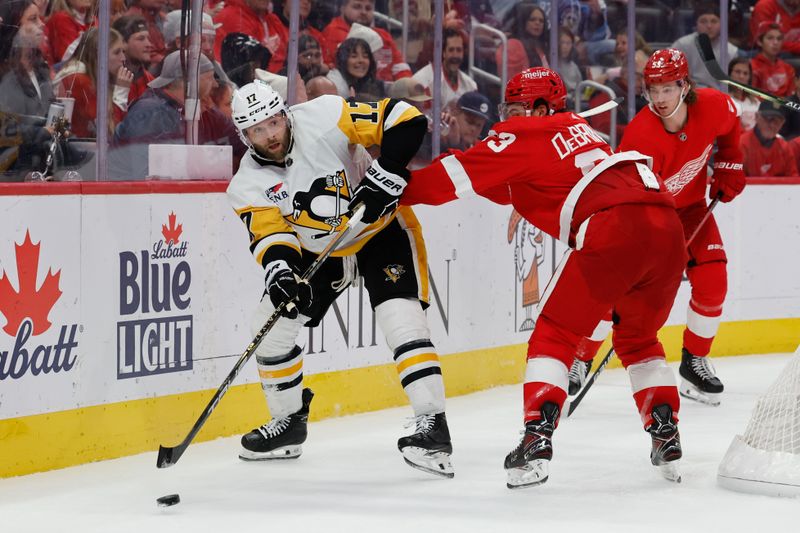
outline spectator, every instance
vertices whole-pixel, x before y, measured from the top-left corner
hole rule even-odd
[[[180,49],[188,50],[191,30],[189,26],[189,16],[184,14],[179,8],[166,14],[163,31],[167,54]],[[219,25],[214,23],[212,17],[207,13],[202,13],[201,52],[213,63],[216,78],[222,82],[230,82],[222,66],[216,59],[214,52],[214,47],[216,31]],[[181,22],[186,25],[181,33]],[[182,35],[186,42],[181,43]]]
[[[746,92],[733,86],[728,87],[729,94],[740,112],[740,120],[743,130],[750,130],[755,126],[756,116],[759,105],[759,100]],[[752,81],[752,73],[750,62],[747,58],[739,57],[732,60],[729,65],[728,70],[729,75],[733,80],[744,84],[751,85]]]
[[[450,149],[465,150],[480,140],[481,134],[487,122],[491,121],[490,112],[491,103],[485,96],[475,90],[461,95],[457,101],[448,106],[449,110],[443,114],[442,120],[450,127],[446,138],[442,144],[442,151],[445,152]]]
[[[324,55],[317,40],[313,36],[306,34],[301,34],[298,40],[298,70],[305,84],[314,77],[325,77],[330,69],[323,62]]]
[[[776,23],[763,22],[759,27],[757,42],[762,51],[751,60],[753,80],[753,86],[778,96],[789,96],[793,93],[794,77],[794,70],[789,64],[778,58],[783,40],[783,34],[780,26]]]
[[[788,142],[793,154],[795,165],[800,172],[800,137],[796,137]]]
[[[287,97],[288,91],[288,77],[260,69],[255,69],[255,78],[265,82],[273,88],[280,95],[284,102],[289,101]],[[294,104],[306,102],[308,99],[305,89],[305,85],[299,75],[295,72],[295,88]]]
[[[681,50],[686,55],[689,65],[689,70],[693,75],[693,79],[698,87],[711,87],[719,90],[723,87],[710,75],[705,67],[696,44],[696,38],[698,34],[706,34],[711,39],[715,57],[719,62],[720,58],[720,49],[722,45],[720,37],[720,30],[721,26],[719,14],[719,3],[703,1],[696,5],[694,12],[696,23],[696,31],[680,38],[673,43],[671,47]],[[727,42],[727,56],[729,63],[738,53],[738,48]],[[729,66],[720,64],[724,69]]]
[[[607,20],[607,9],[604,0],[558,0],[558,17],[559,27],[567,27],[577,38],[577,49],[581,58],[591,64],[599,64],[600,58],[614,51],[615,41],[611,38],[611,33]],[[552,0],[537,0],[538,4],[548,11]]]
[[[315,76],[306,82],[306,88],[307,98],[309,101],[323,95],[337,95],[338,91],[336,85],[331,80],[324,76]]]
[[[126,15],[137,15],[142,17],[145,21],[148,32],[150,42],[152,47],[151,60],[152,64],[159,64],[165,56],[166,51],[164,39],[161,29],[164,24],[164,15],[162,11],[166,4],[166,0],[129,0],[130,8],[126,11]]]
[[[634,57],[635,61],[635,92],[636,96],[635,107],[636,114],[647,105],[647,101],[643,95],[643,72],[648,59],[643,51],[637,50]],[[627,65],[622,65],[619,77],[609,79],[603,84],[612,89],[616,97],[628,97],[628,84]],[[606,134],[610,134],[610,124],[611,112],[606,112],[588,118],[591,126],[596,130]],[[619,141],[622,137],[624,128],[632,118],[627,115],[627,104],[616,107],[616,140]],[[601,91],[596,91],[589,101],[589,108],[596,107],[610,100],[609,95]]]
[[[366,40],[355,38],[347,38],[339,47],[336,54],[335,68],[330,71],[327,76],[336,85],[338,94],[344,98],[354,98],[359,101],[375,101],[385,96],[384,83],[376,78],[377,64],[369,45]]]
[[[239,33],[253,38],[258,43],[269,51],[270,56],[275,53],[280,43],[280,37],[269,26],[269,16],[270,0],[226,0],[225,5],[213,20],[220,25],[216,30],[215,49],[215,56],[223,60],[222,48],[225,38],[232,33]],[[260,68],[266,69],[268,65]]]
[[[454,29],[446,28],[443,34],[442,67],[441,100],[442,107],[456,100],[462,95],[468,92],[477,90],[477,83],[459,68],[464,58],[464,37],[462,32]],[[413,76],[422,86],[431,91],[433,90],[433,66],[429,63]]]
[[[772,23],[778,24],[781,31],[785,38],[782,43],[782,50],[795,55],[800,55],[800,0],[758,0],[753,9],[750,21],[750,33],[753,39],[757,41],[761,24]]]
[[[613,66],[607,69],[605,73],[594,78],[594,81],[602,83],[607,79],[615,79],[619,77],[623,66],[627,64],[628,39],[627,28],[623,27],[617,33],[615,37],[615,45],[613,59]],[[634,31],[635,51],[641,51],[648,57],[654,53],[652,49],[639,32]]]
[[[549,30],[547,18],[544,9],[535,4],[525,2],[515,5],[511,12],[511,17],[506,23],[506,33],[509,38],[509,55],[515,45],[515,41],[521,43],[524,48],[527,60],[527,67],[542,66],[548,67],[549,41]],[[497,51],[497,65],[501,64],[499,59],[502,48]]]
[[[130,106],[128,113],[117,129],[114,138],[113,164],[114,178],[129,179],[141,179],[147,176],[147,147],[151,144],[184,144],[186,134],[184,118],[185,88],[180,52],[174,51],[164,59],[160,75],[149,83],[150,89]],[[200,117],[199,132],[199,144],[233,145],[235,171],[238,165],[238,161],[246,150],[232,121],[215,108],[203,110]],[[210,96],[215,84],[213,66],[207,57],[200,55],[198,97],[202,99]]]
[[[289,20],[291,4],[291,0],[273,0],[273,11],[268,18],[271,32],[279,36],[279,44],[272,57],[269,68],[273,72],[285,72],[286,60],[288,53],[289,35]],[[313,37],[324,55],[327,56],[327,40],[320,31],[308,23],[308,17],[310,13],[312,0],[299,0],[299,35]]]
[[[390,81],[413,75],[411,70],[388,32],[380,28],[374,27],[374,0],[341,0],[340,16],[333,19],[323,30],[323,34],[327,41],[327,50],[328,56],[325,61],[329,64],[334,64],[337,47],[347,38],[352,24],[356,22],[371,28],[378,33],[384,45],[374,53],[377,64],[377,79],[384,81]]]
[[[148,83],[154,79],[148,70],[151,64],[153,48],[150,39],[150,35],[145,21],[140,15],[126,15],[117,19],[111,26],[120,33],[125,43],[126,66],[133,74],[133,79],[129,96],[129,105],[147,90]]]
[[[800,113],[793,112],[787,114],[787,120],[780,132],[781,136],[788,140],[793,139],[800,136]],[[794,83],[794,94],[788,98],[791,101],[800,104],[800,74],[796,71]]]
[[[57,75],[54,81],[59,96],[75,98],[71,121],[71,132],[79,137],[94,138],[97,134],[97,79],[98,41],[99,33],[97,28],[91,28],[83,34],[76,52]],[[128,105],[128,95],[133,75],[124,65],[124,45],[121,35],[115,30],[111,29],[109,40],[109,54],[108,61],[109,77],[108,81],[109,93],[108,120],[107,129],[112,136],[116,125],[123,119]]]
[[[271,55],[270,51],[256,39],[242,33],[235,32],[225,35],[221,49],[221,65],[229,78],[236,86],[241,87],[255,80],[255,69],[259,68],[265,70],[267,69]]]
[[[46,32],[49,43],[50,63],[54,65],[67,60],[74,51],[82,34],[97,21],[95,15],[97,8],[97,0],[54,0],[46,26]]]
[[[529,68],[527,53],[523,44],[517,39],[508,39],[507,70],[506,77],[510,78],[520,72]],[[501,45],[495,52],[495,62],[499,75],[502,67],[502,56],[503,48]]]
[[[565,28],[559,28],[559,72],[562,79],[568,92],[568,107],[571,107],[570,103],[574,97],[575,88],[583,79],[581,71],[575,62],[575,50],[574,46],[575,42],[575,37],[569,29]]]
[[[0,169],[14,180],[21,180],[24,173],[30,170],[43,170],[45,143],[51,139],[53,129],[43,124],[50,105],[54,100],[48,65],[40,49],[44,36],[44,25],[37,6],[32,0],[5,0],[0,5],[0,115],[4,115],[0,121],[6,126],[0,134],[4,136],[0,151]]]
[[[232,97],[236,87],[232,82],[219,80],[216,86],[211,89],[210,97],[214,107],[220,111],[223,115],[232,120]]]
[[[784,122],[787,115],[783,107],[777,107],[770,102],[765,101],[760,104],[756,119],[756,124],[754,128],[742,134],[740,143],[744,154],[744,171],[747,176],[797,176],[798,172],[793,151],[788,142],[777,134]]]

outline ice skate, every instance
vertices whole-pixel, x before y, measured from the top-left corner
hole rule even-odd
[[[575,358],[568,374],[569,381],[568,390],[569,397],[577,394],[584,385],[589,372],[593,363],[593,359],[586,361]]]
[[[411,435],[403,437],[398,440],[398,447],[408,465],[414,468],[433,474],[448,478],[454,478],[454,471],[450,459],[452,448],[449,431],[447,424],[445,413],[418,415],[414,420],[417,431]]]
[[[676,421],[672,416],[672,410],[668,404],[661,404],[652,409],[653,422],[646,430],[652,437],[651,463],[659,468],[663,476],[670,481],[681,483],[681,478],[679,467],[679,461],[682,456],[680,437]]]
[[[552,402],[547,402],[542,405],[541,410],[542,419],[529,421],[526,425],[523,437],[520,443],[506,458],[504,464],[507,474],[507,488],[512,489],[518,489],[543,484],[549,479],[549,463],[552,458],[552,437],[559,411],[558,406]]]
[[[285,417],[276,418],[244,435],[241,440],[242,449],[239,455],[240,459],[250,461],[281,459],[293,459],[299,457],[302,452],[302,443],[307,439],[307,423],[310,403],[314,395],[312,389],[305,388],[302,392],[302,406],[300,410]]]
[[[719,405],[724,387],[721,381],[715,374],[714,370],[707,357],[698,357],[693,355],[684,348],[682,352],[682,360],[679,369],[679,373],[682,378],[679,391],[681,396],[702,403],[713,406]]]

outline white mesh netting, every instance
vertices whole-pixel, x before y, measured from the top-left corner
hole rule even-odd
[[[797,350],[778,378],[758,400],[744,435],[735,437],[720,465],[718,472],[718,481],[723,487],[741,491],[783,496],[800,496],[800,349]]]

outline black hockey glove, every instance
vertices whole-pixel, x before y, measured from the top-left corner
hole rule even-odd
[[[365,206],[365,211],[361,222],[371,224],[387,214],[391,213],[398,206],[400,197],[407,184],[406,178],[386,170],[375,160],[368,169],[360,184],[355,190],[348,207],[351,212],[362,202]]]
[[[299,312],[306,313],[312,305],[313,292],[309,283],[299,280],[285,262],[281,261],[267,272],[266,289],[272,303],[276,308],[284,302],[293,303],[284,308],[281,315],[291,319],[297,318]]]

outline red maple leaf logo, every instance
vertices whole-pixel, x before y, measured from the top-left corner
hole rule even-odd
[[[175,225],[176,221],[176,215],[172,211],[168,217],[169,226],[162,224],[162,234],[167,244],[171,242],[176,245],[179,241],[179,238],[182,232],[182,224]]]
[[[24,240],[21,245],[15,244],[16,260],[19,283],[19,291],[15,290],[5,272],[0,279],[0,312],[5,316],[7,323],[2,329],[11,336],[16,336],[20,326],[25,318],[29,318],[33,324],[33,335],[38,335],[48,330],[51,324],[48,318],[49,313],[62,293],[59,288],[60,270],[53,274],[50,268],[41,286],[36,289],[39,260],[40,243],[33,244],[28,231]]]

